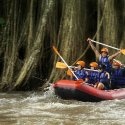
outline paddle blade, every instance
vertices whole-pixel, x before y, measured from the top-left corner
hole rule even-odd
[[[68,69],[67,71],[67,75],[71,77],[73,77],[73,74],[72,74],[71,70]]]
[[[121,53],[125,55],[125,49],[121,49],[121,51],[120,49]]]
[[[68,67],[64,64],[65,63],[60,62],[57,62],[56,64],[56,68],[60,68],[63,69]]]
[[[52,47],[54,51],[57,55],[60,55],[56,47],[55,46]]]

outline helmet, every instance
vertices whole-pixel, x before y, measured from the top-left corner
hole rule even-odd
[[[105,52],[108,53],[108,49],[107,48],[103,48],[102,47],[101,52]]]
[[[91,61],[90,66],[96,68],[98,67],[98,63],[94,62],[92,62]]]
[[[85,62],[83,61],[79,61],[75,64],[82,65],[80,66],[85,67]]]
[[[121,66],[121,62],[119,61],[113,61],[113,65],[115,66],[119,66],[120,67]]]

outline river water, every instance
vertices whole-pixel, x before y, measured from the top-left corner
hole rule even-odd
[[[55,96],[52,87],[50,87],[49,90],[43,93],[41,92],[22,92],[4,93],[0,93],[0,125],[125,125],[125,100],[121,100],[105,101],[95,103],[87,102],[83,102],[71,100],[70,101],[66,100],[63,100]]]

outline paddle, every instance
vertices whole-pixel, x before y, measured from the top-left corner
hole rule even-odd
[[[76,76],[72,70],[68,65],[61,55],[60,54],[55,46],[53,46],[53,48],[54,52],[58,55],[67,67],[72,73],[74,77],[78,80],[79,80],[77,76]]]
[[[56,64],[56,68],[59,68],[64,69],[68,67],[64,64],[65,63],[60,62],[57,62]],[[84,70],[91,71],[100,72],[98,70],[94,70],[86,68],[84,68]],[[75,68],[75,66],[68,66],[71,68]],[[76,68],[77,68],[77,67],[76,66]]]
[[[66,74],[72,78],[72,72],[68,69],[66,73],[68,73]]]
[[[62,62],[57,62],[56,64],[56,68],[59,68],[64,69],[68,67]],[[75,66],[68,66],[71,68],[75,68]]]
[[[95,43],[108,47],[116,50],[120,50],[122,54],[124,54],[125,56],[125,49],[120,49],[106,44],[92,40],[93,39],[87,39],[90,40]]]

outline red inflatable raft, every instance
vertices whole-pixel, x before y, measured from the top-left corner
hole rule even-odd
[[[59,80],[59,81],[53,84],[54,90],[55,90],[55,94],[64,99],[73,99],[81,101],[89,101],[93,102],[105,100],[121,99],[125,99],[125,88],[118,89],[114,90],[99,90],[86,84],[79,81],[65,80]]]

